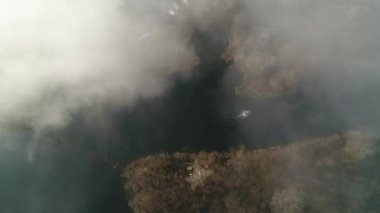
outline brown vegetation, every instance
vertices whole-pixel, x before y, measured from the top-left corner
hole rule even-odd
[[[234,149],[228,152],[213,152],[161,154],[147,157],[137,160],[128,166],[123,175],[127,180],[126,188],[131,195],[130,206],[137,212],[258,212],[325,212],[339,206],[334,212],[346,212],[350,210],[360,210],[360,205],[344,197],[337,206],[334,198],[345,189],[345,184],[355,184],[361,189],[369,186],[352,179],[350,183],[342,177],[348,173],[352,173],[358,167],[358,163],[371,155],[369,137],[360,131],[350,131],[326,137],[309,139],[283,147],[249,151],[243,148]],[[334,190],[320,190],[329,188]]]
[[[236,86],[235,92],[238,96],[247,97],[272,97],[279,96],[290,91],[296,86],[298,79],[304,71],[304,67],[302,58],[302,54],[296,51],[279,40],[268,32],[253,33],[249,33],[249,37],[245,35],[244,30],[240,30],[238,25],[231,33],[229,44],[225,52],[221,54],[221,58],[228,63],[232,62],[236,70],[241,73],[243,77],[240,85]]]

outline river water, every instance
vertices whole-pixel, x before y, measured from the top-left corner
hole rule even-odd
[[[197,40],[201,41],[197,50],[202,62],[194,69],[193,75],[185,79],[180,76],[173,76],[173,85],[161,96],[137,101],[133,106],[112,107],[104,114],[112,131],[99,131],[99,125],[89,124],[80,112],[66,128],[54,131],[46,135],[44,140],[69,141],[79,146],[81,151],[74,150],[66,146],[59,146],[38,152],[31,161],[22,147],[33,141],[31,134],[13,139],[1,138],[2,141],[14,140],[21,144],[17,149],[1,148],[0,153],[0,212],[27,213],[61,212],[66,213],[103,213],[107,212],[120,213],[129,211],[123,188],[124,180],[121,176],[122,167],[132,160],[150,154],[161,152],[215,150],[226,150],[231,146],[244,145],[251,148],[265,147],[282,144],[308,136],[332,133],[347,127],[347,124],[336,116],[336,112],[318,99],[308,96],[301,90],[289,96],[274,99],[262,100],[243,99],[235,96],[234,87],[239,80],[239,74],[230,70],[228,65],[220,59],[219,54],[226,46],[228,37],[221,32],[219,38],[207,38],[207,33],[198,35]],[[116,169],[108,163],[96,158],[96,154],[117,160],[120,164]],[[251,115],[245,119],[234,119],[243,110],[252,110]],[[93,157],[87,153],[95,153]]]

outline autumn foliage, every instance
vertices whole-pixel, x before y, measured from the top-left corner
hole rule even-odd
[[[233,149],[228,152],[211,152],[160,154],[146,157],[135,161],[126,168],[124,175],[127,180],[126,188],[131,196],[130,204],[135,212],[288,212],[319,212],[335,206],[334,202],[328,200],[328,196],[334,196],[343,188],[337,188],[332,194],[320,192],[320,187],[327,187],[339,180],[348,172],[352,172],[358,164],[371,154],[367,135],[359,131],[350,131],[326,137],[314,138],[294,143],[288,146],[249,151],[244,148]],[[352,203],[347,203],[341,208],[346,210],[354,208]]]

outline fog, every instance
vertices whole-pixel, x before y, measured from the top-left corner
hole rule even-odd
[[[186,40],[165,24],[164,19],[170,18],[162,14],[154,14],[154,5],[143,9],[140,5],[133,6],[134,2],[112,1],[60,1],[56,2],[42,1],[1,1],[1,22],[0,27],[2,34],[1,41],[1,95],[2,105],[0,110],[2,123],[13,122],[26,123],[36,129],[41,129],[49,127],[63,127],[70,119],[70,114],[74,111],[87,106],[94,106],[106,102],[127,104],[132,102],[136,97],[157,95],[167,87],[167,77],[177,70],[186,57],[192,54],[191,48],[187,47]],[[148,32],[152,35],[148,41],[141,41],[140,36]]]
[[[273,37],[281,41],[280,53],[273,56],[265,52],[264,57],[275,57],[277,66],[282,63],[278,58],[290,56],[290,62],[300,62],[305,66],[304,85],[300,90],[317,102],[326,102],[340,114],[342,118],[351,122],[372,126],[378,117],[376,97],[371,92],[376,85],[379,50],[377,39],[379,32],[376,26],[378,3],[370,1],[237,1],[184,1],[172,2],[166,1],[158,3],[153,1],[66,1],[50,2],[42,0],[36,1],[1,1],[1,35],[0,98],[2,102],[0,110],[1,126],[7,128],[14,126],[28,126],[38,133],[47,129],[63,128],[69,123],[76,112],[82,111],[100,117],[103,106],[131,106],[135,100],[142,97],[154,97],[163,93],[172,84],[171,77],[175,74],[186,76],[190,75],[183,67],[196,57],[194,46],[191,42],[191,34],[195,29],[204,31],[216,38],[221,36],[208,30],[216,25],[225,25],[225,31],[243,26],[244,30],[237,33],[244,47],[238,49],[235,55],[243,62],[258,50],[251,44],[258,40],[264,43]],[[372,114],[371,118],[367,118],[364,114]],[[233,24],[224,23],[230,19]]]
[[[26,165],[34,163],[39,150],[46,154],[45,146],[56,141],[65,141],[127,159],[158,151],[201,150],[224,149],[231,145],[243,144],[254,147],[265,147],[284,143],[311,135],[320,135],[352,128],[377,133],[380,125],[380,105],[377,92],[380,88],[380,51],[379,2],[368,0],[291,0],[184,0],[180,1],[128,0],[32,0],[0,0],[0,151],[8,154],[15,152]],[[253,87],[255,94],[282,94],[262,98],[251,94],[241,98],[233,92],[241,82],[249,84],[252,79],[265,89]],[[230,46],[233,50],[229,62],[222,61],[222,55]],[[233,119],[244,110],[251,110],[247,119]],[[52,168],[65,163],[60,157],[54,164],[40,167]],[[13,175],[25,170],[20,165]],[[84,172],[80,178],[91,176]],[[41,173],[52,178],[51,173]],[[283,95],[284,88],[290,91]]]

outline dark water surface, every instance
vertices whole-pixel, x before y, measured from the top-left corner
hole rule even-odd
[[[221,60],[219,55],[226,46],[227,38],[222,29],[213,29],[221,31],[219,38],[209,37],[205,33],[197,35],[196,40],[200,42],[197,50],[202,63],[195,68],[193,75],[187,79],[173,75],[173,85],[163,96],[137,101],[133,107],[123,107],[111,108],[105,115],[109,121],[108,126],[112,131],[104,131],[94,123],[89,124],[79,113],[67,128],[50,133],[46,136],[47,140],[67,141],[78,145],[82,151],[73,151],[64,147],[38,153],[33,161],[29,161],[24,151],[1,151],[0,156],[0,213],[42,213],[46,212],[65,213],[114,213],[129,212],[126,196],[123,191],[124,180],[121,176],[122,167],[132,160],[146,155],[161,152],[213,150],[226,150],[231,146],[243,144],[251,148],[266,147],[285,143],[298,138],[336,131],[346,126],[342,121],[334,117],[335,112],[325,105],[307,96],[301,92],[296,92],[289,97],[257,101],[238,98],[234,94],[235,79],[239,80],[239,75],[228,69],[228,65]],[[112,166],[90,157],[86,153],[100,153],[105,156],[119,160],[121,167],[113,170]],[[252,115],[244,120],[236,120],[235,116],[245,109],[252,110]]]

